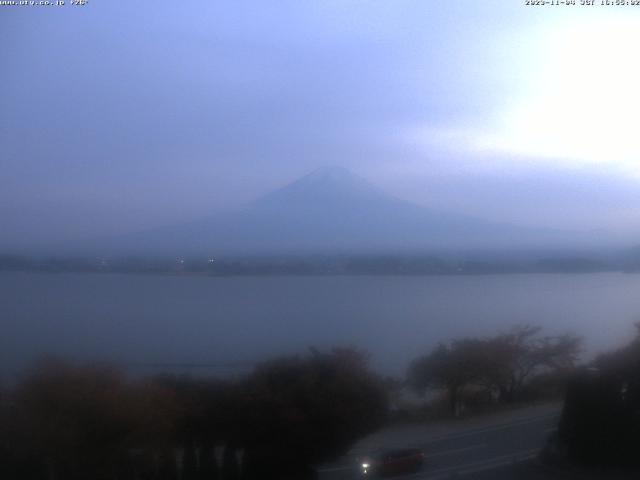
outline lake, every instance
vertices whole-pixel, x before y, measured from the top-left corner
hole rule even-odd
[[[224,277],[119,275],[111,274],[47,274],[0,272],[0,317],[2,332],[0,339],[0,375],[7,380],[41,354],[52,353],[80,360],[96,359],[113,361],[144,373],[157,373],[156,364],[196,364],[192,371],[224,375],[248,369],[255,362],[275,354],[305,352],[311,345],[321,349],[337,345],[352,345],[369,351],[374,368],[385,374],[402,374],[412,358],[426,352],[439,342],[456,337],[493,334],[520,322],[542,325],[549,334],[569,332],[584,335],[587,355],[622,344],[636,332],[632,324],[640,318],[640,275],[618,273],[490,275],[472,276],[416,276]]]

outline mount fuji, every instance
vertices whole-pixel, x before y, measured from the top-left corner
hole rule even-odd
[[[173,254],[260,254],[354,252],[414,252],[438,249],[501,248],[506,246],[526,248],[553,245],[566,239],[567,235],[560,232],[492,222],[453,213],[437,211],[402,200],[384,192],[364,179],[341,167],[323,167],[259,198],[239,209],[211,216],[189,223],[158,228],[113,239],[107,250],[132,253]]]

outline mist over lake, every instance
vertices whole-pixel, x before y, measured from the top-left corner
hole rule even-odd
[[[38,356],[51,353],[79,360],[109,360],[137,372],[155,373],[153,365],[184,364],[206,366],[182,369],[195,374],[224,375],[250,369],[252,364],[275,354],[305,352],[310,347],[327,348],[338,345],[352,345],[370,352],[373,367],[384,374],[403,374],[409,361],[441,341],[464,336],[487,336],[523,322],[540,325],[550,334],[570,332],[585,336],[585,356],[619,345],[634,334],[633,324],[640,315],[640,276],[620,273],[439,276],[216,277],[90,274],[1,273],[0,280],[2,379],[9,379]]]

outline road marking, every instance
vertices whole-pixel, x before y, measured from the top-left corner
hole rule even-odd
[[[489,470],[529,460],[536,457],[540,450],[538,449],[532,449],[503,455],[466,464],[443,468],[433,471],[421,472],[403,477],[404,478],[412,478],[418,480],[437,480],[441,478],[449,478],[450,474],[454,473],[457,475],[466,475],[486,470]],[[440,455],[444,455],[475,448],[479,448],[487,446],[486,444],[479,444],[473,446],[440,452],[427,456],[427,460],[432,457]],[[352,465],[318,469],[317,473],[328,472],[334,472],[344,470],[353,469]]]
[[[454,449],[447,450],[439,452],[432,453],[428,452],[425,455],[427,461],[433,457],[437,457],[444,456],[461,452],[465,451],[480,448],[488,446],[485,442],[481,444],[473,445],[471,446]]]
[[[493,431],[501,430],[533,423],[560,418],[560,412],[554,412],[540,415],[533,417],[528,417],[517,419],[507,423],[488,425],[484,427],[469,430],[465,430],[455,433],[442,434],[431,438],[427,438],[414,442],[411,446],[429,445],[438,442],[457,439]],[[354,448],[348,454],[352,456],[363,455],[376,448],[381,448],[385,445],[378,442],[365,446]]]
[[[506,423],[484,427],[472,430],[468,430],[457,433],[446,434],[414,442],[411,446],[425,446],[425,448],[432,444],[450,440],[454,440],[475,435],[512,428],[553,419],[559,417],[559,413],[553,413],[516,421],[510,423]],[[355,456],[365,454],[376,448],[380,448],[383,446],[375,444],[368,447],[354,448],[349,454]]]
[[[453,467],[448,467],[429,472],[421,472],[404,478],[412,478],[418,480],[437,480],[443,478],[449,478],[451,474],[460,475],[467,475],[485,470],[489,470],[529,460],[536,457],[540,449],[532,449],[499,456],[488,459],[467,464],[458,465]]]
[[[428,452],[426,455],[427,461],[432,458],[444,456],[466,451],[479,448],[487,447],[487,444],[483,443],[481,444],[473,445],[466,447],[459,448],[446,450],[433,453]],[[355,465],[345,465],[341,466],[331,467],[317,469],[317,472],[333,472],[351,469],[354,469]]]
[[[487,444],[479,444],[461,448],[442,451],[430,454],[428,445],[444,441],[457,439],[489,432],[507,429],[533,423],[554,419],[559,417],[560,413],[550,413],[526,418],[521,418],[508,423],[499,424],[461,432],[443,435],[419,442],[427,451],[427,458],[442,456],[485,446]],[[519,456],[524,452],[516,452],[516,453],[493,458],[476,463],[483,465],[487,463],[498,461],[502,458],[510,459],[504,463],[506,465],[512,463],[515,457],[520,461],[528,459]],[[317,472],[334,472],[348,470],[352,470],[357,467],[357,462],[346,465],[322,468],[317,469]],[[352,450],[350,456],[354,458],[371,450],[371,448],[361,448]],[[422,472],[418,475],[432,475],[439,474],[440,470],[433,472]],[[467,467],[460,465],[454,468],[461,470],[476,464],[469,464]],[[547,429],[544,433],[549,433],[556,430],[556,427]],[[427,478],[431,479],[431,476],[416,478]],[[490,464],[489,468],[497,468]],[[531,458],[536,454],[532,454]]]
[[[466,475],[483,471],[496,469],[504,466],[511,465],[527,461],[538,457],[539,450],[537,450],[529,454],[520,456],[514,459],[500,461],[495,463],[485,465],[463,470],[458,474],[462,475]]]
[[[474,430],[471,430],[459,433],[449,434],[444,435],[427,440],[425,443],[429,444],[447,440],[451,440],[488,432],[506,429],[510,428],[552,419],[559,416],[559,414],[550,414],[546,415],[528,419],[524,419],[519,421],[486,427]]]

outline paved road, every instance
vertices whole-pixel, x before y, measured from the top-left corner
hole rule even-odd
[[[414,446],[423,449],[426,455],[426,464],[418,474],[405,475],[398,478],[416,480],[431,480],[448,479],[454,476],[471,478],[494,470],[502,478],[509,478],[508,473],[509,468],[535,458],[546,439],[555,429],[559,415],[560,405],[554,404],[527,408],[499,415],[468,421],[442,422],[438,424],[387,429],[377,433],[359,443],[345,458],[335,464],[322,466],[318,470],[320,480],[345,480],[358,478],[357,457],[379,447],[391,448],[407,446]]]

